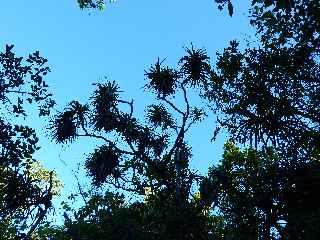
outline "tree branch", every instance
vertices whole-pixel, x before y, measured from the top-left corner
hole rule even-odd
[[[81,137],[90,137],[94,138],[101,139],[108,143],[118,151],[121,153],[131,155],[136,155],[135,153],[123,150],[117,147],[114,143],[114,142],[102,136],[88,133],[84,133],[86,134],[77,134],[74,136]]]
[[[183,115],[184,115],[184,112],[183,112],[179,109],[172,103],[164,97],[160,98],[160,100],[162,100],[166,102],[168,104],[175,110],[179,113]]]

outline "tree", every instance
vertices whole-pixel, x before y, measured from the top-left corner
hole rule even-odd
[[[278,234],[273,238],[288,239],[317,239],[319,226],[319,208],[314,201],[319,183],[319,124],[318,107],[319,85],[319,18],[320,8],[319,1],[295,1],[291,8],[283,9],[270,5],[262,5],[252,10],[251,24],[256,27],[261,38],[261,46],[257,48],[250,48],[240,51],[238,42],[234,41],[218,57],[216,68],[212,73],[211,82],[207,85],[205,96],[214,104],[213,109],[219,113],[219,128],[227,129],[235,143],[248,144],[254,149],[244,153],[236,148],[228,146],[229,155],[225,155],[222,165],[212,169],[208,185],[217,191],[219,208],[223,215],[227,232],[239,239],[272,239],[272,232]],[[271,146],[277,154],[276,161],[266,158]]]
[[[150,239],[206,239],[207,233],[201,203],[195,204],[192,199],[192,185],[200,180],[200,176],[189,168],[189,161],[192,155],[191,149],[186,142],[186,135],[194,124],[202,120],[206,115],[203,109],[191,106],[188,97],[188,92],[194,88],[201,88],[211,72],[206,51],[193,47],[186,49],[187,54],[179,62],[180,69],[176,70],[165,66],[158,60],[145,74],[148,80],[146,87],[152,90],[156,95],[157,104],[150,105],[147,109],[147,119],[149,123],[142,124],[134,116],[134,102],[120,99],[120,91],[116,83],[111,81],[104,83],[96,84],[96,89],[91,98],[91,103],[83,105],[76,101],[71,102],[63,112],[58,113],[52,121],[53,137],[57,143],[71,142],[81,137],[103,140],[104,144],[96,149],[85,162],[88,175],[92,177],[94,186],[100,187],[106,183],[118,189],[130,192],[138,197],[144,194],[144,189],[149,188],[152,193],[147,205],[141,205],[145,208],[152,205],[153,212],[143,212],[144,218],[148,217],[149,221],[144,220],[138,224],[144,226],[138,230],[134,228],[130,234],[127,232],[124,239],[133,239],[128,236],[137,236],[141,233],[150,235]],[[130,206],[128,211],[136,211],[139,204]],[[176,97],[175,103],[171,100]],[[177,102],[180,95],[181,101]],[[128,112],[124,111],[127,106]]]
[[[85,202],[85,206],[72,214],[65,214],[65,225],[55,232],[56,239],[73,238],[127,239],[317,239],[319,226],[319,212],[317,192],[319,184],[319,118],[318,114],[319,92],[319,3],[315,1],[280,1],[253,1],[251,24],[256,27],[261,38],[261,46],[240,51],[237,42],[233,40],[220,56],[214,70],[209,64],[209,59],[204,50],[198,50],[191,47],[180,61],[178,70],[164,66],[159,60],[146,73],[147,87],[155,92],[158,103],[148,107],[147,116],[149,124],[137,120],[134,116],[133,102],[120,99],[120,90],[115,82],[97,84],[89,105],[73,101],[52,120],[53,136],[58,143],[73,142],[78,138],[99,139],[104,143],[93,152],[84,164],[96,187],[102,189],[105,184],[113,186],[118,192],[123,191],[135,194],[137,202],[131,204],[118,194],[95,192]],[[191,126],[205,116],[204,110],[190,107],[188,91],[197,87],[219,113],[218,123],[220,128],[227,129],[235,143],[248,144],[252,147],[243,151],[227,142],[222,163],[211,169],[207,177],[202,177],[188,167],[192,155],[190,147],[186,142],[188,132]],[[229,14],[233,14],[232,1],[215,1],[221,4],[227,3]],[[145,188],[152,192],[143,201],[138,199],[145,194]],[[199,194],[192,188],[194,184],[199,186]],[[182,95],[181,102],[171,99]],[[96,8],[93,2],[87,2],[89,7]]]
[[[46,65],[47,60],[39,55],[39,51],[31,54],[24,60],[23,57],[17,57],[13,51],[13,46],[7,45],[5,51],[0,54],[0,100],[2,104],[0,123],[1,134],[0,141],[0,221],[1,223],[0,230],[7,232],[9,227],[19,232],[21,230],[26,232],[29,237],[45,216],[47,210],[51,207],[51,203],[54,173],[52,172],[45,183],[39,184],[39,178],[32,175],[34,172],[32,154],[39,148],[37,145],[38,139],[34,130],[27,126],[19,125],[18,122],[20,116],[26,117],[25,105],[35,103],[38,105],[40,116],[47,116],[54,103],[48,91],[48,87],[43,78],[50,70]]]
[[[221,163],[211,168],[209,172],[207,181],[204,181],[201,188],[204,195],[208,195],[208,189],[214,189],[218,198],[212,199],[215,210],[221,216],[224,221],[224,227],[225,231],[220,236],[221,239],[317,239],[319,235],[319,217],[320,209],[317,203],[320,200],[316,193],[320,183],[319,178],[320,166],[318,160],[311,163],[299,163],[293,164],[280,158],[272,148],[268,148],[266,151],[250,148],[242,151],[229,141],[225,146],[225,151]]]
[[[319,78],[319,47],[320,43],[319,34],[320,27],[319,20],[320,5],[318,1],[302,1],[296,1],[292,11],[275,11],[263,8],[256,12],[251,21],[253,25],[257,27],[261,37],[261,46],[257,48],[251,48],[240,51],[238,47],[239,43],[232,41],[229,47],[225,49],[223,53],[218,55],[218,61],[206,94],[207,98],[212,101],[217,111],[222,113],[222,117],[218,121],[222,127],[227,128],[235,141],[242,143],[249,142],[254,146],[271,144],[276,147],[286,150],[287,157],[293,157],[301,159],[309,159],[318,154],[319,144],[319,88],[318,84]]]

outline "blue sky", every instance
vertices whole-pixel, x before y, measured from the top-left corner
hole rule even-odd
[[[243,0],[240,7],[236,1],[234,17],[230,18],[226,11],[219,12],[213,0],[194,1],[188,0],[120,0],[112,4],[107,4],[106,10],[102,12],[81,11],[77,6],[76,0],[11,0],[2,2],[0,20],[0,48],[4,49],[5,44],[14,44],[16,53],[21,56],[25,56],[31,52],[39,50],[42,56],[46,57],[52,70],[46,79],[50,86],[57,104],[56,110],[61,110],[65,104],[72,100],[78,100],[85,102],[93,89],[92,83],[103,80],[104,76],[117,81],[124,92],[123,96],[136,101],[136,116],[143,118],[144,108],[153,98],[152,94],[146,92],[141,88],[145,85],[144,71],[159,58],[166,59],[166,64],[175,66],[179,59],[184,53],[184,47],[190,46],[191,41],[196,48],[206,48],[214,64],[216,51],[221,51],[233,39],[243,40],[254,32],[249,28],[248,7]],[[75,169],[78,163],[82,163],[86,155],[92,151],[96,142],[83,141],[67,146],[60,146],[50,142],[49,136],[45,132],[46,124],[32,115],[25,123],[34,126],[38,132],[42,149],[36,154],[36,158],[40,159],[46,167],[56,170],[59,176],[65,184],[64,194],[75,189],[75,180],[61,161],[65,161],[70,169]],[[211,118],[195,128],[189,140],[193,148],[194,157],[192,166],[204,174],[208,167],[218,161],[221,157],[225,138],[222,134],[215,143],[210,143],[215,119]]]

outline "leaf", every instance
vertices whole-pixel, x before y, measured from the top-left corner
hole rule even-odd
[[[269,20],[273,21],[272,22],[276,21],[276,17],[274,15],[271,11],[269,11],[265,12],[262,16],[262,19]]]
[[[99,2],[98,5],[99,10],[101,11],[105,10],[106,6],[104,2],[102,1],[103,2]]]
[[[232,17],[233,13],[233,6],[230,0],[228,3],[228,11],[230,16]]]

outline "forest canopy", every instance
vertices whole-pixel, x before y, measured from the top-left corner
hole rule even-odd
[[[101,82],[93,84],[94,89],[88,96],[88,100],[73,99],[59,111],[53,109],[55,105],[54,97],[45,79],[51,70],[46,59],[37,51],[26,57],[17,57],[13,45],[7,45],[0,55],[0,100],[2,104],[0,123],[0,233],[6,239],[124,239],[172,240],[193,239],[253,239],[297,239],[316,240],[320,234],[320,212],[318,191],[320,186],[320,84],[320,2],[316,0],[252,0],[248,24],[255,28],[259,44],[242,47],[240,40],[231,40],[227,47],[217,51],[215,63],[206,49],[190,44],[174,66],[167,65],[168,59],[159,59],[143,72],[145,80],[144,93],[152,96],[153,102],[145,106],[145,113],[137,111],[135,99],[126,97],[117,81],[105,79]],[[52,141],[67,148],[80,141],[95,142],[95,148],[82,159],[84,169],[91,182],[89,188],[83,188],[77,177],[78,191],[72,193],[62,204],[61,224],[52,224],[49,213],[54,211],[53,199],[58,196],[63,185],[55,171],[44,168],[34,156],[41,146],[35,129],[20,122],[28,117],[30,106],[38,108],[39,117],[50,120],[47,130]],[[212,145],[221,132],[228,134],[223,155],[217,164],[212,164],[207,173],[201,173],[190,164],[197,158],[189,141],[194,128],[209,120],[208,131],[212,132]],[[78,0],[81,9],[104,9],[104,1]],[[227,7],[228,15],[233,16],[235,9],[232,0],[215,0],[220,11]],[[84,203],[79,205],[79,198]]]

